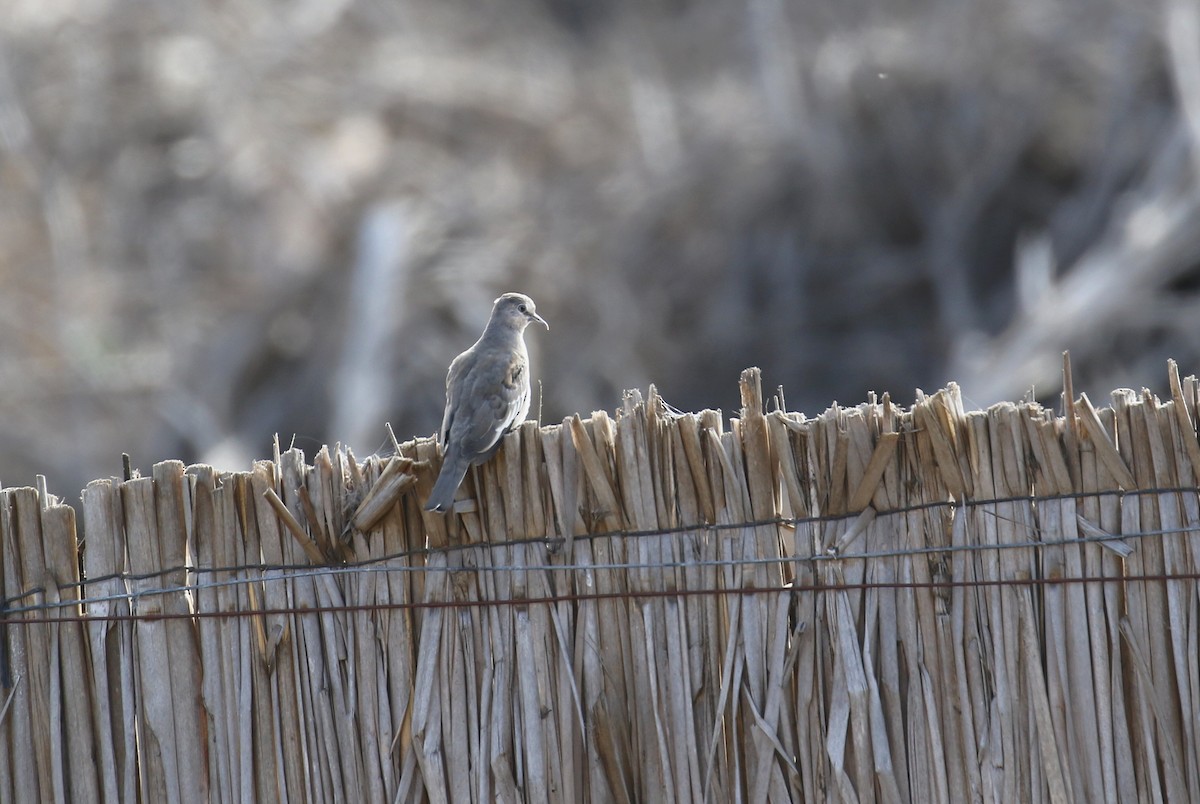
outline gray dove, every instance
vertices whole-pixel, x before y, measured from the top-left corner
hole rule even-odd
[[[447,402],[438,438],[444,462],[424,510],[443,512],[449,511],[458,488],[470,466],[482,464],[496,451],[503,435],[525,420],[530,406],[530,385],[528,373],[528,354],[523,338],[526,327],[535,320],[549,329],[548,323],[538,315],[533,300],[521,293],[505,293],[496,300],[488,323],[476,343],[452,360],[447,377]]]

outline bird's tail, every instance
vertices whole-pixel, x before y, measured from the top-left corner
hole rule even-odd
[[[470,460],[459,454],[457,450],[451,449],[445,454],[439,475],[425,506],[426,511],[448,512],[451,508],[456,493],[463,480],[470,465]]]

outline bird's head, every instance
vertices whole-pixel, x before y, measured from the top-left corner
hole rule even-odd
[[[532,299],[523,294],[512,292],[501,295],[495,301],[491,319],[501,321],[522,331],[532,322],[536,321],[549,329],[549,325],[536,311],[536,306]]]

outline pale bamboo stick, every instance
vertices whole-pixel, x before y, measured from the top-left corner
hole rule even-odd
[[[1146,585],[1134,582],[1126,585],[1126,614],[1118,624],[1121,637],[1122,665],[1126,672],[1123,678],[1129,704],[1132,757],[1139,800],[1163,799],[1162,782],[1157,768],[1152,697],[1139,679],[1133,668],[1144,664],[1147,647],[1136,640],[1127,638],[1127,634],[1141,634],[1143,640],[1148,632]],[[1124,463],[1133,470],[1135,457],[1134,443],[1135,433],[1130,409],[1137,399],[1131,392],[1114,392],[1112,398],[1117,434],[1117,445]],[[1139,498],[1122,500],[1120,508],[1121,523],[1119,532],[1132,534],[1142,531],[1142,506]],[[1125,562],[1125,574],[1141,574],[1144,570],[1140,541]]]
[[[267,614],[249,619],[237,637],[257,646],[257,662],[247,653],[248,672],[239,679],[240,696],[253,696],[255,717],[243,736],[246,751],[253,746],[279,763],[274,769],[261,762],[254,777],[257,792],[267,795],[280,786],[290,796],[314,798],[330,786],[322,783],[328,771],[317,765],[318,748],[314,699],[308,683],[310,663],[307,651],[315,625],[310,616],[291,617],[281,614]],[[245,563],[288,564],[295,560],[293,540],[285,535],[274,506],[254,504],[252,520],[247,516],[240,544],[236,541],[237,529],[231,506],[226,550],[234,557],[244,557]],[[311,582],[301,579],[289,580],[281,570],[267,570],[260,573],[249,571],[242,576],[251,581],[237,599],[245,607],[285,611],[311,599]],[[269,490],[272,494],[280,484],[281,467],[274,462],[256,462],[250,474],[233,482],[255,501],[263,500]],[[249,593],[259,598],[258,602],[246,598]]]
[[[235,644],[222,644],[225,630],[237,627],[235,619],[200,618],[197,623],[198,644],[203,675],[199,692],[206,715],[207,753],[210,784],[210,801],[233,802],[236,776],[234,765],[238,758],[231,733],[242,719],[235,717],[235,684],[232,678],[241,658]],[[231,566],[242,562],[230,560],[223,552],[223,540],[219,538],[214,504],[215,478],[211,466],[192,466],[187,471],[196,486],[192,494],[192,544],[197,567]],[[210,585],[230,579],[230,573],[200,575],[194,604],[198,613],[213,613],[232,610],[221,606],[221,589]]]
[[[488,725],[485,772],[490,771],[490,777],[481,781],[481,791],[487,792],[489,784],[494,786],[496,797],[510,801],[516,795],[523,772],[521,757],[522,746],[517,729],[518,718],[513,693],[516,683],[514,621],[512,607],[503,606],[487,611],[487,640],[485,644],[484,666],[492,673],[490,683],[485,675],[484,683],[486,695],[480,704]],[[506,513],[496,466],[490,465],[481,469],[477,476],[482,485],[476,484],[484,506],[481,512],[482,532],[485,542],[505,542],[507,537]],[[514,598],[517,581],[516,572],[496,572],[485,575],[483,579],[484,594],[490,599],[509,600]],[[517,548],[498,544],[488,549],[491,561],[502,566],[512,566]]]
[[[1114,753],[1117,790],[1119,801],[1133,800],[1138,795],[1133,744],[1134,721],[1130,711],[1130,689],[1124,682],[1126,675],[1119,626],[1127,611],[1126,590],[1121,583],[1105,583],[1103,590],[1109,663],[1108,674],[1113,706]],[[1120,534],[1122,530],[1122,501],[1116,494],[1105,494],[1099,498],[1099,526],[1104,533]],[[1119,580],[1125,572],[1125,560],[1107,548],[1101,556],[1105,576]],[[1115,478],[1102,466],[1097,466],[1097,489],[1110,492],[1117,487]],[[1110,407],[1100,412],[1106,431],[1118,434],[1116,415]]]
[[[326,615],[300,613],[289,618],[287,633],[296,658],[297,711],[303,725],[300,731],[305,740],[306,784],[312,787],[311,798],[325,801],[346,788],[340,758],[337,720],[330,690],[335,672],[330,672],[328,664],[337,660],[337,652],[327,653],[326,639],[331,626]],[[262,531],[261,551],[265,561],[274,563],[268,555],[268,549],[285,565],[300,565],[305,545],[298,537],[299,489],[303,487],[306,468],[302,453],[294,449],[282,454],[277,470],[285,508],[281,511],[274,506],[265,507],[256,504],[254,508],[257,520],[277,519],[288,525],[291,537],[278,525]],[[278,573],[268,571],[263,574],[265,591],[280,583],[287,591],[287,607],[300,610],[315,609],[322,606],[319,579],[299,574],[294,577],[280,575],[280,580],[267,580]],[[254,500],[270,500],[269,495],[259,496],[256,483]],[[247,551],[252,554],[259,544],[250,544]]]
[[[870,579],[883,586],[874,590],[877,603],[877,636],[866,642],[878,646],[871,650],[878,680],[875,692],[879,722],[876,728],[880,734],[872,740],[876,750],[876,772],[881,785],[894,800],[910,800],[908,765],[909,747],[904,713],[905,683],[901,677],[900,647],[902,630],[901,611],[912,592],[888,588],[905,573],[901,567],[910,563],[910,559],[887,557],[871,562]],[[900,491],[899,463],[895,454],[901,438],[896,429],[895,412],[886,396],[881,403],[867,408],[869,430],[876,440],[860,488],[876,482],[870,504],[877,510],[893,510],[904,505]],[[894,550],[904,545],[903,516],[885,520],[877,519],[868,528],[867,543],[872,550]],[[909,683],[918,682],[915,676]]]
[[[50,627],[59,661],[50,664],[58,669],[57,693],[51,707],[58,710],[57,716],[51,715],[52,729],[60,732],[55,739],[63,750],[61,761],[62,788],[67,800],[74,802],[99,802],[100,785],[97,777],[95,735],[87,683],[90,659],[81,622],[67,622]],[[48,602],[72,602],[70,606],[58,610],[64,617],[77,618],[82,614],[81,607],[73,602],[79,599],[78,545],[76,535],[74,508],[51,504],[42,511],[42,534],[46,570],[45,583]]]
[[[142,796],[173,803],[181,800],[170,677],[168,639],[164,621],[152,619],[154,615],[163,613],[163,601],[160,595],[151,594],[135,600],[133,612],[148,619],[138,620],[134,633],[134,652],[137,669],[135,679],[139,725],[138,753]],[[133,594],[152,592],[161,584],[155,575],[163,566],[155,534],[154,491],[152,478],[136,478],[122,484],[130,572],[151,577],[130,581]]]
[[[1091,655],[1091,665],[1097,726],[1096,740],[1099,756],[1102,786],[1095,794],[1097,800],[1114,803],[1118,800],[1117,765],[1120,760],[1116,747],[1121,741],[1120,733],[1124,730],[1122,704],[1119,699],[1120,691],[1112,688],[1110,670],[1113,662],[1112,647],[1107,629],[1110,615],[1106,608],[1106,588],[1117,584],[1090,584],[1084,589],[1088,614],[1088,633]],[[1100,492],[1100,473],[1109,474],[1097,456],[1093,440],[1090,436],[1080,443],[1081,458],[1080,491],[1089,495]],[[1113,577],[1105,563],[1104,547],[1094,544],[1081,546],[1084,562],[1083,572],[1090,577]],[[1102,496],[1084,496],[1077,505],[1077,524],[1098,523],[1101,519]],[[1106,438],[1110,438],[1109,429],[1098,414],[1097,418]]]
[[[208,798],[208,774],[201,743],[194,737],[201,733],[201,721],[204,715],[199,695],[201,668],[194,622],[187,619],[173,619],[164,623],[169,658],[171,694],[174,702],[173,712],[180,797],[183,802],[201,802]],[[189,550],[184,505],[184,465],[179,461],[164,461],[153,466],[155,525],[160,561],[163,568],[181,568],[163,576],[158,582],[174,587],[185,585]],[[167,614],[182,615],[192,613],[191,603],[183,592],[173,592],[164,596],[161,609]]]
[[[720,655],[714,647],[724,642],[721,630],[721,598],[715,594],[683,600],[690,676],[688,682],[692,695],[692,721],[699,778],[693,781],[695,795],[703,800],[721,800],[728,777],[722,717]],[[713,492],[709,482],[698,421],[694,415],[688,414],[674,420],[672,431],[676,455],[674,466],[683,475],[676,478],[680,518],[684,523],[714,522]],[[718,541],[711,530],[698,530],[687,534],[677,543],[678,555],[685,560],[691,559],[681,574],[681,583],[685,588],[717,589],[719,572],[713,564],[701,565],[695,562],[712,562],[717,558]]]
[[[97,726],[98,761],[105,801],[132,800],[136,795],[136,751],[134,730],[127,726],[133,722],[133,689],[132,622],[91,621],[87,628],[90,642],[92,700]],[[86,597],[118,598],[87,604],[87,615],[100,617],[128,615],[128,601],[118,599],[128,591],[124,581],[111,577],[125,568],[125,542],[119,496],[111,480],[97,480],[88,484],[82,495],[84,530],[88,543],[83,555],[85,577],[108,580],[91,582],[83,589]]]
[[[17,778],[16,793],[40,794],[42,801],[64,801],[66,792],[62,766],[61,743],[55,739],[51,717],[52,688],[59,670],[53,653],[57,639],[53,623],[20,627],[23,644],[17,646],[10,670],[22,684],[14,698],[17,716],[21,717],[26,706],[30,719],[19,724],[20,734],[27,742],[16,742],[10,750],[32,753],[37,779]],[[20,602],[26,606],[43,605],[47,599],[45,588],[46,568],[42,545],[43,537],[40,518],[41,500],[37,490],[30,488],[16,488],[2,492],[10,507],[10,527],[11,551],[6,548],[5,565],[18,573],[4,584],[13,596],[24,595]],[[23,772],[26,763],[18,761]]]
[[[785,710],[789,723],[799,776],[793,783],[794,796],[812,801],[816,796],[816,774],[821,763],[819,709],[815,694],[816,616],[816,593],[809,591],[816,577],[810,562],[806,561],[813,554],[815,534],[812,523],[797,524],[792,538],[790,555],[802,559],[784,568],[788,578],[800,591],[792,594],[795,622],[790,635],[789,668],[792,684],[789,711]],[[767,417],[772,437],[772,452],[780,469],[787,500],[793,515],[802,518],[810,512],[810,502],[803,486],[811,482],[807,475],[806,450],[794,447],[795,439],[808,436],[808,426],[792,422],[799,430],[790,426],[784,414],[776,413]]]
[[[1195,745],[1200,739],[1200,665],[1200,597],[1195,594],[1195,582],[1179,584],[1179,612],[1183,628],[1177,639],[1177,680],[1180,690],[1180,707],[1184,715],[1184,731],[1189,744]],[[1196,486],[1200,462],[1200,446],[1174,362],[1170,360],[1169,369],[1172,400],[1167,405],[1172,415],[1168,420],[1177,481],[1180,486]],[[1174,573],[1194,574],[1200,567],[1200,551],[1192,547],[1188,534],[1200,528],[1200,500],[1194,491],[1179,493],[1180,527],[1187,529],[1181,534],[1164,537],[1171,541],[1170,558]],[[1200,799],[1198,759],[1191,755],[1188,764],[1189,796]]]
[[[350,624],[354,634],[354,662],[349,675],[354,680],[353,699],[348,702],[353,707],[360,726],[361,762],[366,794],[370,801],[385,801],[392,768],[386,753],[391,738],[381,716],[387,704],[383,699],[387,688],[381,683],[380,670],[382,662],[377,635],[381,629],[377,613],[368,609],[377,602],[377,589],[383,582],[377,573],[366,573],[359,576],[343,575],[345,600],[364,607],[360,615],[352,617]],[[381,556],[379,539],[368,540],[358,531],[352,533],[349,543],[357,560],[370,560]],[[334,501],[338,508],[346,508],[341,499]]]
[[[390,741],[389,756],[396,778],[392,801],[401,800],[403,773],[410,761],[415,762],[409,730],[412,694],[414,631],[411,608],[399,608],[383,612],[384,624],[381,630],[386,660],[384,670],[388,691]],[[392,508],[377,527],[385,555],[396,555],[411,549],[410,532],[407,526],[406,510],[413,507],[409,499]],[[395,571],[387,574],[381,603],[401,606],[413,602],[409,572]],[[413,566],[413,559],[399,559],[394,562],[400,567]]]
[[[1168,646],[1171,659],[1169,667],[1163,668],[1162,681],[1155,681],[1168,687],[1160,693],[1170,707],[1168,732],[1175,735],[1179,745],[1196,745],[1196,705],[1191,693],[1195,678],[1189,679],[1189,665],[1195,662],[1194,655],[1189,656],[1189,632],[1194,628],[1190,614],[1196,600],[1194,581],[1166,580],[1164,584]],[[1172,427],[1177,421],[1170,409],[1147,392],[1143,396],[1142,412],[1145,417],[1156,487],[1169,488],[1178,486],[1177,462],[1172,453],[1176,440]],[[1161,541],[1163,569],[1168,575],[1188,571],[1181,538],[1183,530],[1182,500],[1180,492],[1164,492],[1155,495],[1163,536]],[[1191,799],[1200,798],[1200,761],[1193,755],[1180,755],[1177,783]]]
[[[979,605],[979,596],[970,587],[954,586],[950,596],[950,625],[951,637],[947,646],[954,663],[954,684],[961,725],[959,731],[966,774],[966,787],[962,792],[975,800],[982,799],[991,786],[991,778],[979,764],[984,755],[980,742],[992,740],[988,730],[988,706],[981,689],[978,651],[971,653],[971,647],[982,647],[988,640],[967,631],[968,625],[976,623],[976,618],[985,616]],[[966,583],[977,577],[973,556],[963,550],[952,553],[950,577],[960,583]],[[968,513],[960,512],[953,519],[951,545],[957,548],[968,545]],[[939,458],[937,462],[941,481],[950,489],[958,467],[948,467]],[[936,430],[926,429],[935,455],[941,434]],[[926,426],[935,419],[926,415],[924,422]]]
[[[1139,692],[1143,699],[1144,767],[1152,786],[1162,785],[1164,795],[1173,800],[1183,800],[1186,788],[1179,762],[1160,762],[1160,756],[1172,752],[1182,739],[1180,723],[1169,702],[1172,665],[1167,617],[1162,616],[1167,607],[1167,596],[1163,584],[1155,582],[1137,583],[1139,594],[1131,595],[1131,615],[1139,615],[1145,624],[1138,637],[1139,646],[1135,650],[1136,667],[1150,667],[1149,677],[1138,673]],[[1157,439],[1157,427],[1152,428],[1145,409],[1146,401],[1131,395],[1120,399],[1128,415],[1132,460],[1128,460],[1139,487],[1149,489],[1157,485],[1155,458],[1151,439]],[[1165,571],[1163,544],[1158,540],[1143,539],[1130,558],[1131,571],[1136,574],[1159,575]],[[1161,514],[1155,495],[1140,495],[1137,503],[1140,530],[1161,530]]]
[[[587,738],[580,734],[587,767],[581,770],[586,776],[585,790],[589,800],[623,800],[624,785],[620,783],[616,752],[610,741],[603,739],[609,732],[602,727],[603,720],[600,708],[604,699],[605,674],[601,659],[600,608],[609,604],[584,599],[576,609],[575,650],[572,657],[576,668],[575,683],[579,684],[581,729],[591,732]],[[587,567],[593,560],[593,545],[587,540],[576,542],[575,537],[585,534],[585,525],[579,513],[585,494],[569,418],[556,435],[561,453],[553,456],[554,439],[544,439],[543,443],[551,469],[552,487],[561,489],[556,495],[559,521],[568,536],[563,556],[585,567],[577,571],[573,590],[585,596],[599,591],[605,573],[600,577]],[[559,466],[562,475],[557,487],[553,479]]]

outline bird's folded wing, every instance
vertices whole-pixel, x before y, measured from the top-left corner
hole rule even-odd
[[[438,432],[438,439],[443,449],[448,445],[452,429],[464,395],[463,391],[465,376],[470,373],[475,364],[475,357],[474,350],[469,350],[460,354],[452,361],[448,371],[446,386],[447,401],[441,426]]]
[[[460,445],[464,454],[483,455],[491,451],[505,432],[524,419],[529,407],[529,389],[526,373],[526,360],[524,355],[507,352],[500,354],[480,353],[470,371],[463,372],[455,404],[456,409],[450,427],[450,439]]]

